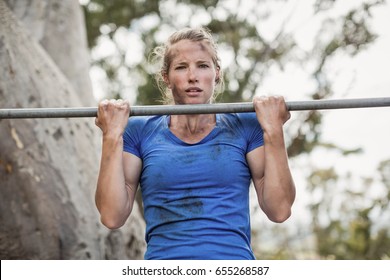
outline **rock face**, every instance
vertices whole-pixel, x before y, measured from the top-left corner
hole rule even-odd
[[[110,231],[102,226],[94,202],[94,195],[100,159],[100,131],[94,125],[94,119],[21,119],[17,120],[0,120],[0,259],[142,259],[145,248],[144,239],[144,222],[136,204],[128,222],[120,230]],[[80,7],[77,0],[71,1],[34,1],[36,8],[30,7],[27,1],[7,1],[0,0],[0,108],[55,107],[77,107],[94,103],[88,72],[87,48],[84,34],[72,34],[71,29],[84,30]],[[64,24],[67,18],[73,24]],[[23,18],[23,23],[16,16]]]

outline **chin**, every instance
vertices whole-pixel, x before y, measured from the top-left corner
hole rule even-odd
[[[207,104],[211,102],[203,100],[195,99],[189,99],[184,101],[175,102],[176,105],[183,105],[188,104],[186,105],[197,104]]]

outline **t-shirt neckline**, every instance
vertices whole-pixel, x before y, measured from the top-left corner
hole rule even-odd
[[[213,139],[217,134],[219,130],[220,126],[220,114],[216,114],[216,122],[215,127],[210,131],[211,132],[198,142],[194,143],[188,143],[182,140],[173,133],[172,132],[169,127],[170,119],[171,115],[165,115],[164,118],[164,125],[165,133],[175,142],[182,145],[189,146],[199,145],[207,142]]]

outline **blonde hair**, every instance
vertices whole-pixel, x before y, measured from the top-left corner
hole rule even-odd
[[[165,83],[164,76],[168,75],[169,70],[172,59],[171,48],[174,44],[182,40],[189,40],[194,42],[205,41],[211,47],[212,53],[211,53],[213,62],[215,66],[219,71],[219,75],[216,79],[216,87],[210,101],[213,102],[218,94],[222,92],[224,87],[223,74],[220,64],[220,59],[217,50],[217,46],[209,30],[203,27],[199,28],[185,28],[174,33],[170,36],[165,44],[156,47],[151,54],[150,60],[153,65],[158,65],[159,69],[155,75],[156,83],[162,94],[162,101],[166,104],[174,103],[172,93]]]

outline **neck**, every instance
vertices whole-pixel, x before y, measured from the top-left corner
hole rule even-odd
[[[216,122],[216,114],[200,114],[198,115],[172,115],[171,117],[170,128],[172,129],[184,131],[191,134],[196,134],[208,130],[211,126],[214,127]]]

